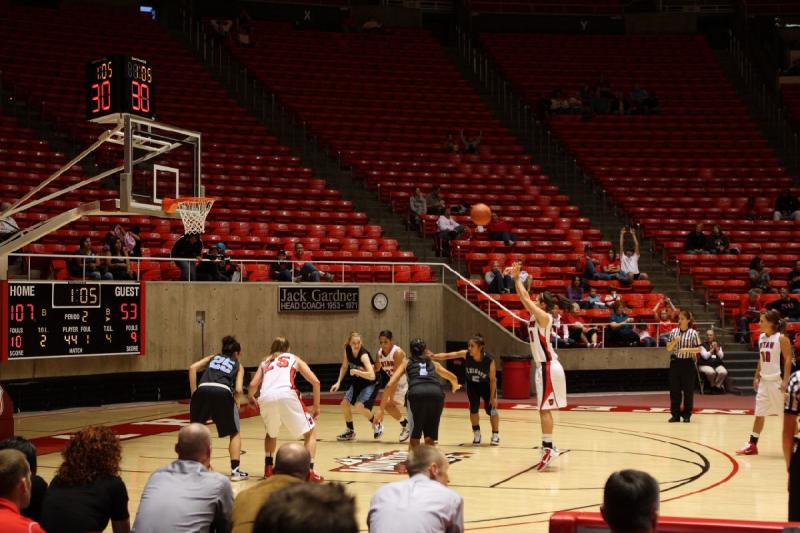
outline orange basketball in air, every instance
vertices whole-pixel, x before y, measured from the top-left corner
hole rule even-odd
[[[491,210],[487,204],[479,203],[472,206],[470,215],[473,222],[477,225],[484,226],[488,225],[491,220]]]

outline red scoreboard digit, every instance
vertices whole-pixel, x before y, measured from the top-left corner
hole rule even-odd
[[[101,121],[107,117],[127,113],[152,119],[155,115],[153,66],[146,60],[136,57],[116,55],[96,60],[88,64],[86,68],[86,112],[88,120]]]

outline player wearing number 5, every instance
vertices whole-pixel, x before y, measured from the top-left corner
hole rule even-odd
[[[290,348],[289,342],[283,337],[276,337],[272,343],[269,356],[260,364],[248,387],[248,400],[251,405],[257,405],[266,429],[265,442],[265,463],[264,478],[270,477],[273,473],[273,458],[277,445],[277,436],[282,424],[286,426],[293,438],[303,437],[305,446],[311,458],[310,469],[308,473],[308,481],[323,482],[323,477],[314,472],[314,460],[316,448],[315,422],[320,412],[320,381],[305,362],[299,357],[289,352]],[[313,394],[313,404],[311,413],[308,412],[293,379],[298,371],[312,386]]]
[[[761,331],[758,344],[759,352],[759,360],[752,387],[757,390],[755,412],[755,419],[749,441],[744,447],[735,453],[741,455],[758,455],[757,443],[764,426],[766,416],[777,416],[783,412],[784,398],[790,376],[793,357],[791,344],[788,338],[782,334],[785,324],[777,310],[771,310],[761,314],[759,323]]]
[[[222,338],[222,353],[205,357],[191,365],[189,369],[189,379],[192,396],[190,406],[190,421],[205,424],[210,417],[216,425],[219,438],[230,436],[229,449],[231,468],[231,480],[236,481],[246,479],[248,474],[240,470],[241,439],[240,432],[239,403],[243,388],[244,369],[240,362],[241,346],[232,335]],[[198,385],[196,372],[205,370]]]

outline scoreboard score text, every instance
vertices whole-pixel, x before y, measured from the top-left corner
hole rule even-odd
[[[7,360],[36,358],[132,354],[142,356],[144,344],[144,285],[127,282],[11,282],[2,282],[2,333],[3,339],[0,359]]]
[[[155,100],[154,87],[155,83],[152,65],[145,59],[129,56],[113,55],[89,63],[86,67],[86,111],[87,119],[93,121],[101,121],[106,117],[127,113],[151,119],[155,116]]]

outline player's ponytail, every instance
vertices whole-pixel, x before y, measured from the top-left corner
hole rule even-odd
[[[780,313],[776,309],[772,309],[762,313],[762,316],[773,326],[774,332],[778,332],[783,333],[785,330],[786,322],[782,318]]]
[[[223,340],[222,354],[228,356],[232,356],[237,353],[241,352],[241,346],[239,342],[232,336],[225,336]]]
[[[290,348],[289,341],[285,337],[279,336],[273,340],[270,349],[268,358],[273,358],[282,353],[288,352]]]
[[[424,340],[420,338],[413,338],[410,343],[410,353],[412,358],[418,359],[422,359],[426,358],[425,354],[427,350],[427,346]]]

